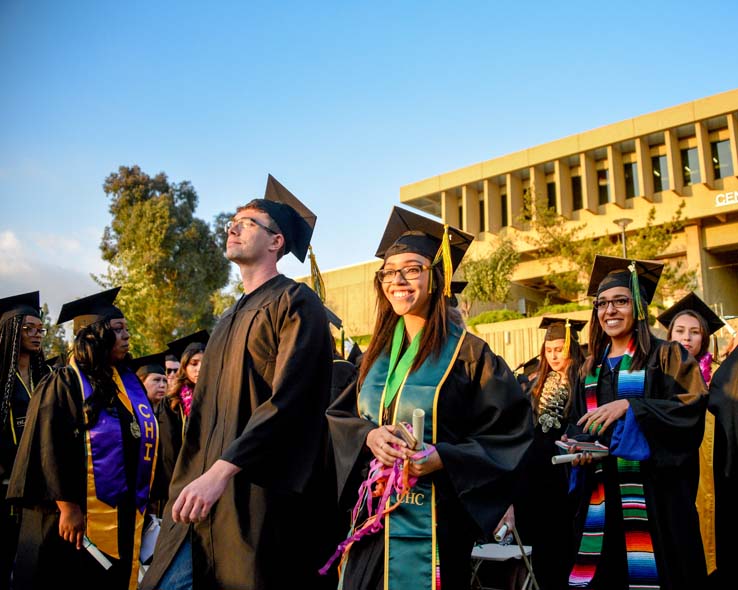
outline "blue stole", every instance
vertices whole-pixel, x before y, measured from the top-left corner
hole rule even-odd
[[[437,547],[436,530],[436,507],[435,488],[429,477],[422,477],[402,501],[401,505],[385,517],[384,589],[395,589],[434,590],[440,586],[440,564]],[[435,444],[437,435],[437,404],[440,391],[454,364],[467,331],[449,323],[449,335],[437,359],[431,354],[417,370],[407,375],[396,396],[391,423],[406,422],[412,424],[413,409],[419,408],[425,411],[423,441]],[[358,395],[357,403],[360,416],[381,426],[384,405],[385,385],[390,362],[389,354],[384,353],[375,362],[369,371]],[[391,498],[389,503],[393,504],[397,498]]]

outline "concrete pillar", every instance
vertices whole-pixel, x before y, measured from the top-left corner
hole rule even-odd
[[[441,217],[444,223],[454,227],[459,227],[460,221],[458,213],[459,201],[456,195],[455,189],[441,191]]]
[[[645,197],[651,201],[654,193],[653,170],[649,146],[645,138],[641,137],[635,140],[638,176],[638,187],[639,195]]]
[[[680,193],[683,191],[684,185],[681,159],[676,129],[669,129],[665,131],[665,143],[667,154],[667,159],[669,179],[669,185],[673,191]]]
[[[537,215],[536,211],[539,204],[543,207],[547,207],[547,185],[545,176],[543,166],[532,166],[530,169],[530,177],[531,181],[530,188],[531,210],[534,219]]]
[[[523,208],[522,191],[522,183],[520,177],[513,173],[508,173],[506,176],[508,219],[508,224],[513,227],[520,228],[522,224],[520,217]]]
[[[590,154],[580,153],[580,167],[582,180],[583,202],[584,207],[593,213],[597,214],[599,205],[598,193],[597,174],[594,158]]]
[[[684,229],[686,245],[686,262],[687,270],[696,270],[697,288],[700,292],[705,293],[705,283],[703,275],[703,244],[701,227],[698,222],[694,224],[686,225]]]
[[[485,212],[487,216],[487,226],[489,233],[498,234],[502,226],[501,221],[500,195],[499,186],[496,182],[489,179],[484,179],[483,185],[485,208]]]
[[[738,116],[733,111],[727,115],[727,119],[729,134],[729,138],[731,153],[733,174],[738,176]]]
[[[714,186],[714,171],[712,163],[711,147],[710,145],[708,131],[706,123],[697,121],[695,124],[695,133],[697,141],[699,166],[700,168],[700,175],[702,183],[706,184],[711,187]]]
[[[610,144],[607,149],[609,170],[608,174],[608,178],[610,193],[610,202],[613,202],[623,209],[626,205],[626,194],[622,154],[619,147]]]
[[[464,185],[462,188],[462,198],[464,219],[463,220],[463,227],[464,231],[476,236],[480,233],[479,204],[479,192],[471,185]]]
[[[564,217],[568,219],[572,219],[572,209],[573,211],[572,200],[571,177],[569,166],[566,161],[559,159],[554,162],[554,174],[556,187],[557,211]]]

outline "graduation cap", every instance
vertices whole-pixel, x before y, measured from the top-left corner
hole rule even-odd
[[[546,329],[546,333],[544,337],[544,341],[548,341],[564,339],[564,345],[562,351],[564,358],[569,358],[570,344],[572,337],[578,342],[578,334],[587,323],[587,320],[577,320],[573,319],[547,316],[542,318],[539,328]]]
[[[329,323],[336,327],[339,330],[343,328],[343,324],[341,319],[331,310],[326,306],[324,306]]]
[[[179,361],[184,354],[188,349],[193,350],[198,350],[205,347],[209,339],[209,334],[207,330],[201,330],[183,337],[174,341],[168,343],[168,352],[174,355]]]
[[[514,373],[525,375],[527,378],[538,369],[539,363],[539,359],[538,354],[532,358],[519,365],[514,371]]]
[[[465,288],[468,284],[468,281],[451,281],[451,295],[449,303],[453,307],[458,307],[458,302],[457,295],[461,293]]]
[[[693,292],[691,292],[681,299],[675,304],[660,314],[657,319],[664,327],[668,329],[673,319],[683,311],[690,311],[694,312],[703,318],[707,325],[709,336],[724,326],[724,322],[706,303]]]
[[[663,269],[665,264],[653,261],[637,260],[609,256],[597,255],[592,268],[587,295],[595,297],[604,291],[614,287],[624,287],[629,288],[633,296],[633,314],[638,319],[645,319],[645,311],[647,306],[652,300]]]
[[[435,264],[442,261],[444,273],[444,294],[448,297],[452,295],[451,282],[453,273],[460,263],[473,240],[474,236],[458,229],[395,206],[391,213],[375,256],[385,259],[390,256],[403,253],[417,253],[431,260]]]
[[[31,315],[40,319],[41,318],[40,305],[40,296],[39,291],[35,291],[0,299],[0,323],[4,323],[7,320],[18,315]]]
[[[165,358],[168,351],[165,351],[133,359],[130,363],[131,367],[142,380],[148,375],[153,373],[157,374],[166,375],[165,366]]]
[[[73,329],[75,334],[81,329],[101,321],[121,318],[125,318],[120,309],[113,304],[121,287],[117,287],[104,291],[63,304],[57,321],[58,325],[70,320],[74,320]]]
[[[250,202],[262,209],[274,220],[285,240],[284,253],[292,252],[300,261],[304,262],[317,218],[315,214],[310,210],[269,173],[263,199],[256,199]]]

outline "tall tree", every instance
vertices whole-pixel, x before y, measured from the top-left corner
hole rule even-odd
[[[202,329],[210,329],[214,320],[213,295],[227,283],[229,264],[213,233],[223,229],[209,227],[206,222],[194,216],[198,201],[197,193],[190,182],[171,183],[163,172],[151,177],[136,166],[120,166],[118,172],[109,175],[102,186],[110,202],[111,224],[105,229],[100,247],[103,259],[109,263],[108,271],[96,279],[104,287],[122,286],[116,302],[125,314],[130,326],[133,351],[136,356],[163,350],[169,340]]]
[[[52,323],[49,313],[48,305],[45,302],[42,307],[43,326],[47,331],[42,341],[42,345],[44,352],[45,358],[51,358],[55,356],[63,356],[65,359],[69,349],[69,345],[66,338],[66,333],[63,326]]]
[[[510,280],[520,257],[511,240],[500,236],[496,245],[488,254],[465,260],[460,267],[464,278],[468,283],[461,298],[461,309],[466,315],[471,304],[475,302],[490,302],[505,303],[510,291]]]
[[[587,231],[586,223],[573,224],[554,209],[547,206],[546,199],[537,198],[534,209],[530,191],[524,195],[524,204],[521,220],[530,231],[526,233],[525,239],[536,248],[536,256],[543,261],[549,272],[544,279],[556,287],[563,298],[575,299],[587,288],[590,270],[596,255],[622,256],[622,246],[618,234],[599,236]],[[669,221],[659,224],[655,224],[656,210],[653,206],[649,211],[645,226],[627,236],[627,256],[637,259],[656,259],[667,252],[675,235],[684,228],[683,210],[685,205],[683,200]],[[664,267],[658,293],[661,298],[673,297],[678,294],[696,287],[696,272],[687,270],[683,262],[670,260]]]

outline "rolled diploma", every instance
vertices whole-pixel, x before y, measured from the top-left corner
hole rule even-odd
[[[107,570],[113,565],[111,561],[93,544],[89,538],[85,534],[83,541],[83,545],[88,552]]]
[[[582,458],[582,453],[574,453],[572,454],[568,454],[556,455],[551,458],[551,462],[555,465],[560,464],[570,463],[577,459]]]
[[[506,536],[508,533],[508,526],[507,524],[503,524],[499,531],[494,535],[495,541],[499,542],[503,540]]]
[[[415,449],[422,449],[423,445],[424,422],[424,418],[425,414],[423,409],[417,408],[413,410],[412,419],[413,434],[416,438],[418,442]]]

